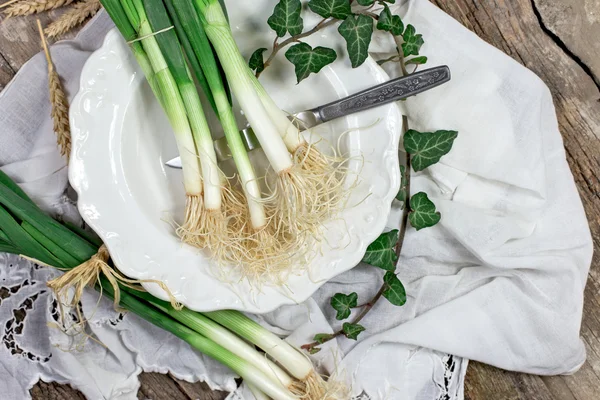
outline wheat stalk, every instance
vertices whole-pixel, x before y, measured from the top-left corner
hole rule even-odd
[[[53,121],[53,128],[57,138],[57,142],[60,148],[61,154],[67,158],[67,163],[71,148],[71,138],[69,120],[69,105],[62,86],[59,76],[56,71],[49,51],[40,21],[37,20],[38,29],[40,34],[42,44],[47,61],[48,67],[48,73],[49,95],[51,106],[51,114]]]
[[[3,12],[7,17],[22,16],[28,15],[58,8],[72,3],[75,0],[21,0],[17,1],[10,1],[1,7],[9,6]]]
[[[53,37],[59,36],[67,32],[76,26],[80,25],[85,20],[89,17],[93,16],[98,12],[101,7],[99,0],[85,0],[75,4],[70,10],[66,12],[59,18],[48,26],[45,30],[46,35]]]

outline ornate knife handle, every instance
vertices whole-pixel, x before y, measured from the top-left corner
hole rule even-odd
[[[331,120],[376,107],[392,102],[407,98],[418,94],[447,82],[451,79],[450,69],[446,66],[441,66],[425,70],[392,80],[358,93],[311,110],[321,122],[326,122]]]

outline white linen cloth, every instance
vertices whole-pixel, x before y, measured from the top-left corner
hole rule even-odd
[[[353,394],[359,399],[461,399],[468,358],[507,369],[545,375],[574,373],[585,361],[585,350],[579,335],[583,303],[583,291],[591,259],[592,243],[585,215],[566,159],[549,90],[534,74],[491,46],[425,0],[412,0],[391,6],[427,40],[422,52],[429,57],[429,65],[449,64],[453,75],[451,83],[404,102],[412,127],[419,130],[452,129],[460,131],[451,153],[435,166],[412,177],[412,192],[426,191],[443,214],[439,226],[417,232],[409,227],[398,271],[409,295],[406,306],[398,308],[382,300],[361,323],[368,328],[357,343],[343,338],[329,343],[313,359],[323,368],[353,380]],[[90,290],[82,304],[92,330],[107,347],[88,341],[83,348],[66,353],[52,346],[70,347],[78,342],[45,325],[55,317],[55,305],[43,283],[57,272],[36,267],[14,256],[0,256],[0,390],[9,399],[28,398],[28,390],[39,378],[72,384],[91,399],[134,399],[139,385],[137,377],[141,370],[167,372],[188,380],[206,379],[212,387],[231,391],[236,388],[231,372],[194,352],[184,343],[129,314],[120,317],[106,300],[96,307],[97,294]],[[53,137],[46,85],[46,65],[40,53],[21,69],[16,77],[0,95],[0,166],[46,209],[63,218],[79,220],[71,200],[66,196],[66,171]],[[358,292],[360,299],[368,299],[378,290],[382,270],[362,265],[331,280],[304,304],[284,307],[257,319],[296,344],[308,343],[314,334],[340,328],[328,301],[335,292]],[[71,98],[77,92],[80,68],[112,25],[104,12],[99,14],[74,41],[64,41],[52,47],[53,57]],[[374,57],[382,57],[394,47],[386,35],[379,35],[370,47]],[[236,399],[252,399],[244,386],[229,397]],[[396,228],[399,212],[396,208],[390,216],[389,227]]]

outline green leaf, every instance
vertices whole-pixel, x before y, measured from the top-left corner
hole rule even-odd
[[[32,203],[34,203],[33,202],[23,190],[7,175],[1,170],[0,171],[0,184],[4,185],[10,189],[22,198]]]
[[[407,173],[406,166],[402,165],[400,167],[401,180],[401,184],[400,189],[396,197],[397,200],[402,202],[406,202],[407,192],[406,190],[408,185],[408,181],[409,177]]]
[[[384,233],[378,237],[378,239],[369,245],[362,261],[373,266],[378,267],[387,271],[394,271],[396,267],[395,262],[397,258],[394,248],[399,238],[399,230],[392,230],[392,231]]]
[[[387,272],[384,276],[384,282],[386,285],[386,289],[383,293],[383,296],[394,305],[399,306],[403,306],[406,302],[406,294],[405,289],[403,285],[396,275],[392,272]]]
[[[52,253],[57,258],[66,266],[75,266],[79,264],[77,260],[68,253],[61,248],[61,246],[56,244],[51,240],[45,236],[29,223],[25,221],[21,222],[21,227],[35,240],[42,246]]]
[[[275,31],[278,37],[282,37],[286,35],[286,32],[293,36],[302,33],[303,27],[303,20],[301,16],[301,0],[280,0],[278,4],[275,6],[273,14],[269,17],[268,22],[269,26]]]
[[[321,348],[315,347],[314,347],[309,350],[309,354],[313,355],[316,354],[321,351]]]
[[[418,230],[436,225],[441,219],[441,214],[437,211],[434,203],[428,198],[427,194],[423,192],[419,192],[412,197],[410,201],[411,212],[408,216],[412,226]]]
[[[259,48],[252,54],[249,60],[249,66],[250,68],[258,73],[262,72],[265,69],[263,55],[264,52],[267,51],[267,48]]]
[[[442,130],[434,132],[419,132],[411,129],[407,131],[404,137],[404,143],[405,151],[412,155],[412,166],[415,171],[420,171],[440,161],[440,159],[450,151],[454,142],[458,135],[458,131]]]
[[[14,254],[18,255],[20,253],[19,250],[12,246],[13,245],[2,243],[0,241],[0,252],[3,253],[7,253]]]
[[[415,57],[406,61],[405,64],[408,65],[412,64],[419,65],[425,64],[428,60],[429,59],[425,56],[418,56],[420,57]]]
[[[95,245],[97,247],[101,247],[103,243],[102,241],[95,233],[89,232],[78,226],[74,224],[64,220],[63,225],[77,235],[84,239],[91,244]]]
[[[351,9],[349,0],[310,0],[308,3],[309,8],[314,12],[324,18],[328,18],[332,17],[336,19],[343,20],[351,14]]]
[[[346,337],[350,339],[357,340],[359,334],[367,329],[363,327],[364,326],[358,324],[344,323],[342,327],[342,329]]]
[[[333,335],[331,334],[327,334],[321,333],[315,335],[313,340],[318,343],[321,344],[331,339]]]
[[[373,30],[373,19],[365,15],[351,15],[339,26],[338,31],[344,38],[347,44],[347,48],[353,69],[363,64],[368,56],[368,51],[372,36]]]
[[[5,235],[11,241],[4,246],[17,249],[20,254],[36,259],[43,263],[59,268],[66,268],[67,266],[62,261],[57,258],[48,250],[38,242],[26,231],[22,227],[6,209],[0,206],[0,225]],[[28,201],[21,198],[22,201]]]
[[[11,242],[8,236],[0,229],[0,243],[6,244],[10,244]]]
[[[368,6],[372,5],[375,1],[376,0],[357,0],[358,4],[364,6]]]
[[[377,24],[377,29],[384,31],[391,32],[395,36],[402,35],[404,28],[404,24],[399,15],[392,15],[391,11],[387,5],[384,5],[384,8],[380,14]]]
[[[289,49],[285,54],[286,58],[295,65],[295,71],[298,83],[309,76],[312,73],[317,73],[325,66],[335,61],[337,57],[335,50],[319,46],[313,49],[311,46],[305,43],[299,43],[289,48]]]
[[[28,222],[48,238],[61,245],[63,249],[76,258],[80,263],[87,260],[97,252],[97,248],[78,236],[56,221],[42,212],[37,206],[29,201],[24,199],[10,189],[3,185],[0,185],[0,203],[12,214],[21,220]],[[20,243],[11,233],[4,229],[4,224],[0,223],[0,225],[7,235],[16,243]],[[32,254],[32,257],[43,260]],[[54,265],[51,261],[47,263]]]
[[[405,202],[406,200],[407,194],[405,189],[400,189],[398,193],[395,198],[399,201],[401,202]]]
[[[414,26],[409,24],[404,32],[403,36],[404,42],[402,45],[403,52],[405,57],[412,55],[419,55],[420,48],[424,43],[424,41],[421,34],[417,34]]]
[[[330,303],[333,308],[337,311],[336,320],[342,320],[348,318],[351,314],[351,308],[357,307],[357,303],[358,297],[357,293],[354,292],[349,295],[346,295],[342,293],[337,293],[331,298]]]

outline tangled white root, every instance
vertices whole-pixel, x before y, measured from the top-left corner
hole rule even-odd
[[[319,252],[313,245],[322,241],[324,231],[323,223],[337,217],[346,206],[353,185],[346,185],[347,159],[324,155],[312,144],[305,142],[293,153],[294,166],[278,174],[274,183],[267,183],[267,196],[262,199],[268,223],[259,228],[252,226],[247,202],[242,190],[225,184],[222,191],[222,205],[220,210],[206,210],[201,196],[187,196],[185,223],[176,230],[182,241],[196,247],[210,250],[212,258],[216,261],[216,274],[219,279],[230,282],[234,279],[248,279],[252,284],[260,286],[265,283],[284,284],[290,274],[296,274],[304,271],[314,256]]]
[[[326,156],[311,144],[305,142],[296,151],[294,155],[294,167],[280,173],[268,199],[271,204],[277,224],[277,230],[286,232],[293,237],[297,236],[310,235],[314,237],[320,237],[322,225],[325,221],[335,218],[346,206],[352,187],[347,187],[345,180],[347,168],[347,160],[339,158]]]
[[[205,247],[207,243],[207,237],[198,233],[202,230],[201,223],[204,219],[204,215],[205,211],[203,198],[202,194],[199,195],[187,195],[186,199],[185,216],[184,223],[176,229],[176,233],[182,242],[201,248]]]
[[[343,382],[335,380],[330,380],[326,381],[323,377],[313,370],[307,378],[307,379],[301,382],[295,381],[289,389],[300,399],[313,400],[348,400],[352,397],[349,389]]]
[[[207,248],[214,254],[218,256],[223,255],[223,249],[224,249],[240,240],[235,224],[230,224],[230,221],[235,221],[239,220],[245,206],[243,202],[243,198],[238,195],[227,185],[222,188],[222,203],[221,208],[212,210],[204,208],[204,202],[202,196],[188,196],[186,203],[186,214],[184,224],[178,227],[176,233],[183,242],[202,249]]]

